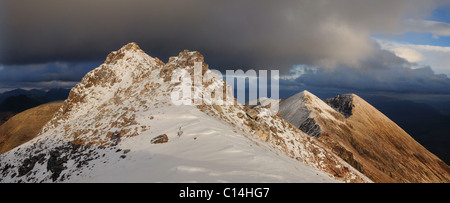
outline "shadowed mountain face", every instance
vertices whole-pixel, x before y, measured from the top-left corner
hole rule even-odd
[[[33,98],[28,96],[22,95],[17,95],[19,96],[14,96],[10,97],[3,101],[0,105],[0,111],[4,112],[7,111],[16,112],[20,112],[34,107],[47,102],[45,99],[39,98]]]
[[[342,114],[343,115],[347,118],[351,116],[353,113],[353,108],[355,107],[353,103],[353,97],[354,95],[349,94],[347,95],[340,95],[336,97],[326,99],[325,102],[326,103],[331,107]]]
[[[45,91],[38,90],[36,89],[28,90],[20,89],[21,88],[17,89],[1,93],[0,94],[0,103],[4,101],[6,99],[13,96],[25,95],[28,96],[34,96],[41,97],[45,95]]]
[[[0,126],[7,121],[16,114],[12,112],[0,112]]]
[[[70,89],[62,88],[52,88],[54,89],[45,90],[35,89],[27,90],[21,89],[17,89],[1,93],[0,94],[0,103],[1,103],[5,100],[11,97],[18,96],[27,96],[27,97],[48,102],[55,101],[65,100],[68,96],[70,91]]]
[[[64,100],[68,97],[70,89],[59,88],[57,89],[51,89],[47,91],[34,89],[32,90],[28,90],[18,89],[6,92],[0,94],[0,125],[4,123],[9,119],[18,113],[45,103],[56,101],[60,101]]]
[[[28,96],[23,95],[20,95],[16,96],[12,96],[7,98],[1,103],[0,104],[0,125],[1,125],[8,120],[13,116],[18,113],[31,108],[35,107],[39,105],[47,102],[45,99],[35,98]]]
[[[366,99],[371,104],[397,124],[416,140],[431,152],[436,155],[449,165],[450,162],[450,115],[445,115],[434,107],[424,103],[419,103],[411,101],[379,96],[371,96]]]
[[[450,182],[450,168],[442,161],[418,143],[387,117],[361,98],[355,95],[343,95],[323,101],[310,93],[305,91],[285,100],[280,107],[281,116],[299,128],[305,123],[313,123],[319,128],[309,135],[318,136],[320,141],[331,148],[350,164],[375,182]]]
[[[52,117],[55,112],[62,106],[63,102],[54,102],[52,103],[44,104],[34,108],[27,110],[16,115],[0,126],[0,154],[8,151],[36,137],[42,128]]]

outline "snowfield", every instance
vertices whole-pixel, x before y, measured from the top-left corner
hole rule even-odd
[[[157,109],[161,114],[150,112],[156,117],[149,124],[150,130],[140,135],[125,140],[116,147],[123,150],[131,149],[131,151],[125,154],[126,158],[118,158],[123,153],[111,151],[102,159],[97,160],[91,163],[87,170],[81,172],[80,176],[73,177],[67,182],[337,182],[327,175],[275,151],[258,139],[248,139],[231,127],[217,120],[206,115],[198,109],[186,106]],[[152,138],[162,134],[168,134],[169,142],[161,144],[150,144]],[[180,126],[183,133],[178,136]]]

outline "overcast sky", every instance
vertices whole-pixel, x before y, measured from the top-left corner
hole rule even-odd
[[[149,1],[135,0],[73,0],[69,1],[51,0],[2,0],[0,6],[0,88],[26,87],[44,87],[48,84],[70,86],[76,83],[90,70],[101,64],[108,54],[129,42],[136,42],[150,55],[165,60],[185,49],[200,51],[212,68],[221,70],[232,69],[279,69],[281,73],[290,76],[286,85],[306,84],[313,86],[354,87],[359,89],[403,92],[408,91],[426,92],[431,90],[438,94],[449,94],[450,80],[442,73],[450,75],[450,66],[446,65],[448,44],[450,36],[450,4],[445,1],[401,0],[296,0],[288,1],[212,0],[153,0]],[[422,46],[432,44],[438,54],[430,54],[430,50]]]

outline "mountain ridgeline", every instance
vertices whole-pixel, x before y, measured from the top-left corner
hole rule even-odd
[[[179,83],[171,81],[172,76],[185,69],[192,77],[194,62],[203,62],[202,72],[209,81],[204,80],[201,87],[205,90],[202,94],[220,91],[225,94],[225,99],[233,96],[231,87],[204,64],[204,58],[199,52],[185,50],[165,63],[148,55],[133,42],[108,55],[106,62],[87,74],[70,92],[68,96],[34,138],[0,155],[0,182],[450,182],[450,168],[419,144],[393,122],[356,95],[345,95],[324,101],[305,91],[283,101],[280,106],[280,113],[272,116],[270,107],[261,105],[253,107],[241,105],[236,101],[231,105],[173,105],[171,93],[178,88]],[[22,122],[20,118],[14,122]]]

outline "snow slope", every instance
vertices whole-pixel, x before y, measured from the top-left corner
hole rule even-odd
[[[248,109],[239,104],[224,106],[202,104],[195,106],[175,106],[171,100],[171,92],[177,88],[177,83],[171,82],[170,78],[182,69],[192,73],[195,62],[203,62],[203,56],[197,52],[183,51],[176,57],[171,57],[167,64],[147,55],[135,43],[130,43],[119,50],[111,53],[103,64],[86,75],[78,85],[72,89],[68,99],[36,138],[0,156],[0,182],[334,182],[338,181],[369,182],[367,178],[337,156],[329,149],[282,119],[279,115],[271,116],[265,115],[263,106],[252,110],[259,112],[257,117],[250,117]],[[216,89],[226,83],[217,76],[215,80],[202,84],[205,88]],[[202,72],[213,79],[215,74],[208,70],[208,66],[203,63]],[[156,144],[152,141],[160,137],[169,139]]]
[[[323,123],[321,123],[322,120],[326,120],[335,124],[336,125],[342,124],[345,119],[342,115],[332,108],[319,98],[309,92],[305,90],[285,100],[280,106],[280,113],[282,117],[309,135],[315,137],[319,137],[322,132],[322,127]]]
[[[325,174],[280,154],[276,154],[274,150],[257,139],[247,139],[231,127],[217,120],[206,115],[196,108],[177,107],[163,108],[145,113],[156,115],[153,121],[147,123],[150,130],[138,136],[129,138],[121,142],[117,147],[124,150],[131,149],[122,160],[117,157],[123,153],[113,151],[108,154],[106,160],[101,159],[92,163],[93,168],[81,173],[82,175],[68,180],[75,182],[336,182]],[[170,142],[162,144],[149,144],[154,135],[167,134]],[[180,126],[183,133],[178,137]],[[201,125],[206,122],[209,125]]]

